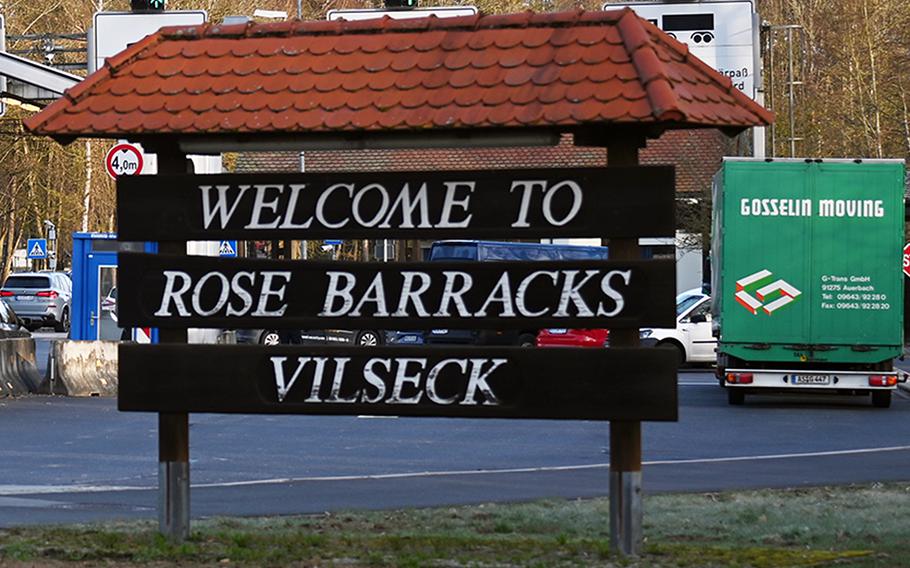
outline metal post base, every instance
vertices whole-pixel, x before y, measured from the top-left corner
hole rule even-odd
[[[643,536],[642,529],[642,473],[638,471],[610,471],[610,548],[613,553],[623,556],[637,556],[641,554]]]
[[[159,519],[159,532],[173,542],[182,542],[189,538],[190,517],[189,462],[159,462],[159,501],[158,505]]]

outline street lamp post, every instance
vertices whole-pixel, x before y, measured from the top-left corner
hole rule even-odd
[[[44,224],[48,243],[48,253],[49,269],[52,271],[56,271],[57,263],[57,244],[56,227],[54,223],[49,220],[44,220]]]

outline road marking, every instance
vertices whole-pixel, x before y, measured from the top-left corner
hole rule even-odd
[[[597,463],[575,465],[516,468],[410,472],[364,475],[318,476],[277,478],[241,481],[191,484],[191,488],[219,488],[309,482],[354,481],[459,476],[574,471],[609,468],[609,463]],[[675,465],[755,461],[857,455],[891,452],[910,451],[910,445],[885,447],[784,454],[768,454],[744,456],[643,461],[642,466]],[[92,486],[70,485],[43,486],[29,485],[0,485],[0,496],[36,494],[119,492],[157,490],[157,486]]]

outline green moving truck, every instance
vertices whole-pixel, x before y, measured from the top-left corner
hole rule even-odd
[[[873,405],[887,408],[899,378],[892,361],[903,352],[903,294],[902,249],[904,237],[904,161],[895,160],[767,160],[726,158],[714,181],[712,252],[712,325],[718,340],[717,380],[727,389],[729,404],[743,404],[746,394],[796,391],[870,395]]]

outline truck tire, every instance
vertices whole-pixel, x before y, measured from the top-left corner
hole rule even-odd
[[[521,347],[536,347],[536,335],[529,333],[524,333],[519,336],[517,341],[517,345]]]
[[[877,408],[889,408],[891,404],[891,390],[874,390],[871,394],[872,405]]]
[[[745,391],[740,388],[731,388],[727,388],[728,401],[729,405],[740,406],[744,404],[745,400]]]

